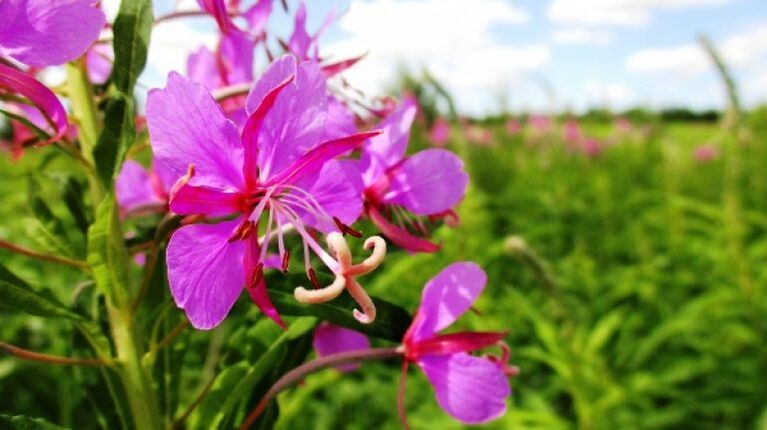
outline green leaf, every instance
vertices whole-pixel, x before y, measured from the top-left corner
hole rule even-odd
[[[287,347],[289,342],[300,338],[310,332],[317,323],[317,318],[306,317],[297,319],[291,323],[288,330],[279,336],[259,358],[253,363],[241,362],[225,369],[220,375],[196,412],[190,427],[203,429],[214,428],[220,428],[223,421],[234,413],[241,402],[249,397],[256,386],[260,386],[262,381],[268,374],[285,361],[284,356],[289,352]]]
[[[86,207],[83,197],[85,194],[85,187],[75,178],[69,175],[61,186],[63,199],[66,206],[73,218],[78,229],[86,236],[90,222],[88,215],[90,212]]]
[[[65,428],[53,424],[41,418],[34,418],[20,415],[18,416],[13,416],[2,414],[0,414],[0,430],[62,430]]]
[[[353,316],[352,311],[358,305],[351,297],[345,294],[330,302],[319,304],[308,305],[297,302],[291,293],[270,288],[269,293],[274,305],[282,315],[295,316],[314,316],[340,326],[346,327],[355,330],[372,337],[380,338],[396,342],[401,342],[404,335],[411,322],[411,317],[408,311],[399,306],[379,298],[371,297],[377,309],[377,316],[374,322],[370,324],[361,324]]]
[[[95,220],[88,231],[88,252],[87,261],[92,269],[93,279],[98,289],[108,297],[123,303],[127,300],[131,285],[129,277],[129,256],[122,237],[123,237],[114,194],[109,194],[98,207]]]
[[[145,67],[153,20],[151,0],[132,0],[121,2],[119,11],[114,23],[114,41],[115,61],[112,76],[112,80],[120,91],[126,95],[131,96],[137,79]]]
[[[133,105],[132,99],[122,94],[117,94],[107,102],[104,123],[104,128],[93,151],[96,169],[101,180],[107,188],[111,188],[113,182],[118,174],[128,148],[132,145],[136,134],[135,129]]]
[[[63,222],[54,214],[41,195],[41,188],[39,183],[34,178],[30,177],[28,183],[28,203],[33,217],[27,220],[28,235],[41,246],[49,251],[72,258],[76,257],[76,253],[67,234],[67,229]]]
[[[68,319],[76,321],[87,321],[84,317],[69,309],[65,305],[55,298],[51,292],[46,290],[42,290],[36,291],[27,283],[8,270],[5,266],[0,265],[0,298],[0,307],[12,309],[34,315],[45,317],[56,317]]]

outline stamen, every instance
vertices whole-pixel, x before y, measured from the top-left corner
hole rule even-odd
[[[290,258],[291,255],[290,250],[288,250],[284,252],[282,260],[281,267],[282,272],[287,272]]]
[[[371,298],[359,284],[354,277],[349,277],[349,281],[347,285],[347,289],[352,297],[355,299],[362,309],[362,313],[357,309],[353,309],[353,315],[361,324],[370,324],[375,320],[376,314],[376,308]]]
[[[264,267],[263,263],[259,263],[256,267],[251,279],[251,285],[255,287],[261,280],[263,276],[263,267]]]
[[[378,236],[373,236],[365,240],[364,247],[366,249],[373,249],[372,254],[361,263],[352,266],[348,273],[357,276],[368,274],[377,268],[383,261],[386,255],[387,247],[385,240]]]
[[[312,291],[308,291],[302,287],[295,288],[294,295],[299,302],[306,303],[321,303],[334,299],[345,287],[363,311],[356,309],[352,313],[359,322],[366,324],[373,322],[376,316],[376,309],[372,300],[356,280],[356,276],[369,273],[380,265],[386,254],[386,243],[382,238],[375,236],[368,238],[363,246],[367,249],[373,249],[372,255],[358,265],[353,265],[351,253],[343,235],[337,232],[330,232],[326,238],[328,247],[338,261],[339,269],[335,273],[336,279],[330,286]],[[309,268],[309,276],[315,286],[316,277],[313,270]]]
[[[294,291],[294,297],[298,302],[308,304],[315,304],[324,303],[334,299],[342,293],[346,285],[346,281],[344,277],[337,277],[333,283],[326,287],[312,290],[308,290],[303,287],[297,287]]]
[[[313,268],[309,267],[308,272],[309,278],[311,282],[316,289],[322,289],[322,285],[320,284],[315,272]]]
[[[363,234],[359,231],[354,229],[348,225],[343,223],[340,219],[334,216],[333,220],[336,225],[343,234],[348,234],[356,238],[361,238]]]
[[[195,165],[189,163],[187,173],[176,181],[176,182],[171,188],[169,201],[173,201],[175,196],[178,191],[190,181],[195,174]]]

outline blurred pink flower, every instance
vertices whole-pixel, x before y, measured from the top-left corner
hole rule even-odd
[[[565,123],[563,129],[563,136],[565,141],[570,144],[576,144],[581,141],[582,136],[581,129],[579,123],[574,119],[568,119]]]
[[[464,127],[464,134],[465,138],[468,142],[476,144],[485,146],[490,145],[493,141],[493,137],[492,132],[488,129],[479,125],[473,125],[469,124]]]
[[[719,155],[719,149],[715,146],[711,144],[702,144],[695,148],[694,152],[694,156],[697,161],[703,163],[711,161],[716,159]]]
[[[450,138],[450,125],[444,118],[440,117],[435,120],[435,121],[430,131],[428,136],[429,140],[433,145],[438,146],[444,146]]]
[[[506,133],[511,136],[512,136],[516,135],[520,133],[522,129],[521,123],[515,118],[509,118],[506,122],[505,127]]]
[[[592,158],[599,156],[604,151],[604,146],[601,142],[596,139],[592,138],[587,138],[582,141],[581,148],[583,153]]]
[[[627,132],[631,130],[632,128],[632,124],[630,120],[624,117],[618,117],[615,121],[614,125],[616,129],[620,132]]]
[[[540,133],[544,133],[548,132],[551,128],[552,124],[552,120],[548,116],[544,115],[531,115],[528,119],[528,125],[532,127],[534,131]]]

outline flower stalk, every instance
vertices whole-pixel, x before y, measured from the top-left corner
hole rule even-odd
[[[312,361],[302,364],[284,375],[274,383],[241,425],[239,430],[246,430],[251,427],[272,399],[283,390],[291,386],[311,374],[327,368],[341,366],[346,364],[359,363],[364,361],[388,359],[388,358],[399,357],[403,355],[403,348],[397,347],[368,349],[343,352],[318,358]]]

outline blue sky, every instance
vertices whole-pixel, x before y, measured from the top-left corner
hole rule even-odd
[[[638,105],[654,108],[683,105],[695,108],[722,107],[724,100],[722,88],[697,43],[697,34],[709,34],[729,62],[738,81],[743,99],[748,106],[767,101],[767,0],[325,0],[307,0],[310,31],[318,28],[331,8],[344,13],[322,38],[322,54],[336,58],[368,52],[368,57],[348,73],[347,79],[370,94],[381,94],[389,87],[399,67],[427,68],[452,90],[463,113],[488,114],[500,110],[499,94],[507,94],[511,111],[527,110],[546,111],[604,106],[618,109]],[[150,56],[150,69],[143,82],[148,86],[162,85],[168,69],[183,69],[183,57],[200,43],[215,44],[215,31],[208,19],[194,19],[183,22],[177,21],[155,30],[154,39],[158,46]],[[292,29],[292,20],[277,7],[269,31],[286,38]],[[195,8],[194,2],[184,0],[179,9]],[[157,5],[158,12],[167,11],[170,1]],[[288,1],[293,11],[298,2]]]

